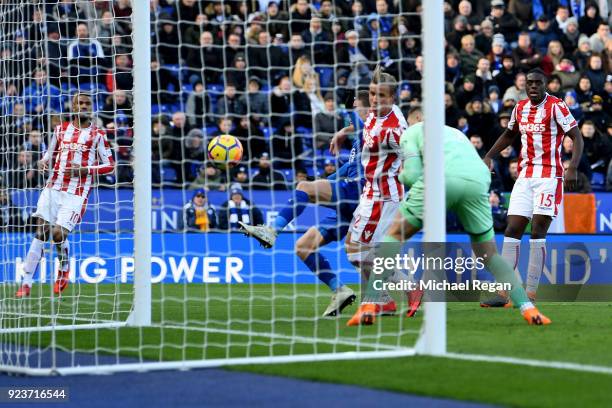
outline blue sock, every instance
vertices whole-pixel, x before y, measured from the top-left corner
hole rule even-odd
[[[343,286],[343,285],[336,275],[331,269],[331,267],[327,259],[321,253],[316,252],[311,254],[303,261],[306,265],[311,271],[317,275],[318,279],[327,285],[332,291],[336,291],[339,287]]]
[[[288,205],[280,211],[275,219],[273,227],[276,231],[280,231],[286,227],[292,220],[300,215],[304,210],[309,202],[309,198],[307,193],[303,191],[297,190],[295,193],[295,201],[293,198],[288,200]]]

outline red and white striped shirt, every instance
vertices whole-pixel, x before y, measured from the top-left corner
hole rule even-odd
[[[43,158],[47,162],[52,159],[52,169],[46,187],[80,196],[87,197],[93,182],[94,174],[106,174],[114,171],[114,159],[104,131],[93,126],[83,129],[76,128],[71,122],[65,122],[55,128],[53,137],[48,149]],[[88,170],[87,175],[71,177],[71,169],[85,166]]]
[[[513,130],[518,129],[521,135],[522,146],[518,164],[519,177],[532,178],[563,178],[563,170],[561,159],[562,142],[565,134],[571,129],[578,125],[565,103],[559,98],[546,94],[544,100],[536,106],[532,105],[529,99],[525,99],[518,102],[513,111],[507,128]]]
[[[385,117],[376,117],[375,112],[370,112],[364,124],[361,158],[365,176],[365,185],[362,194],[362,198],[398,202],[402,200],[404,191],[403,186],[398,177],[402,162],[401,150],[399,144],[401,134],[409,127],[398,105],[393,105],[392,109]]]

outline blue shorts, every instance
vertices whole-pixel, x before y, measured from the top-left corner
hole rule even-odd
[[[336,213],[325,217],[321,222],[318,228],[326,243],[342,240],[346,236],[353,214],[359,203],[360,192],[361,188],[360,182],[356,181],[338,180],[329,180],[331,185],[332,193],[332,198],[331,203],[324,205],[336,211]]]

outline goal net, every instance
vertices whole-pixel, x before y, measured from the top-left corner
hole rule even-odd
[[[152,1],[106,0],[93,2],[7,1],[0,4],[2,49],[2,199],[0,331],[0,370],[30,373],[74,373],[385,356],[414,354],[418,338],[430,346],[428,352],[443,352],[444,335],[444,311],[436,304],[439,325],[422,332],[423,314],[405,320],[406,300],[403,293],[390,293],[398,306],[394,317],[378,319],[373,327],[346,327],[360,300],[360,274],[347,259],[343,235],[335,236],[336,228],[349,225],[340,214],[356,202],[338,202],[326,206],[311,204],[277,236],[274,246],[268,250],[240,232],[240,224],[271,224],[288,202],[297,201],[299,181],[323,180],[350,159],[353,138],[361,139],[354,102],[367,88],[378,65],[398,81],[396,102],[404,113],[423,95],[421,9],[403,2],[324,1],[319,2]],[[24,265],[37,229],[33,215],[47,175],[36,168],[49,143],[56,125],[72,120],[72,97],[78,93],[92,95],[94,125],[105,131],[115,163],[115,173],[97,176],[81,221],[68,236],[70,247],[69,267],[59,258],[53,236],[49,235],[28,297],[15,296],[25,277]],[[242,162],[232,169],[217,165],[208,160],[207,145],[214,136],[230,133],[241,141],[244,151]],[[357,302],[338,317],[322,317],[334,293],[322,280],[330,273],[357,294]],[[335,237],[318,251],[330,262],[313,273],[303,261],[310,254],[311,236],[302,237],[310,227],[325,227]],[[336,156],[328,152],[332,135],[353,122],[356,126]],[[53,293],[57,272],[69,268],[69,285],[60,295]],[[429,239],[443,241],[443,234]],[[328,225],[336,213],[337,223]]]

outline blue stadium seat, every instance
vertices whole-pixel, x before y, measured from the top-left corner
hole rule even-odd
[[[593,190],[596,191],[604,191],[605,189],[605,178],[604,174],[597,172],[593,172],[592,174],[591,181],[591,185]]]
[[[294,174],[292,170],[284,170],[283,173],[285,177],[287,182],[293,182],[294,178]]]
[[[161,177],[162,181],[167,182],[176,182],[178,179],[176,171],[173,167],[167,166],[163,166],[161,169]]]
[[[329,67],[319,67],[315,68],[315,70],[319,75],[320,83],[320,87],[323,88],[333,87],[333,75],[334,71],[333,68]]]
[[[218,127],[213,125],[214,126],[206,126],[204,129],[205,135],[211,135],[217,131],[218,129]]]

